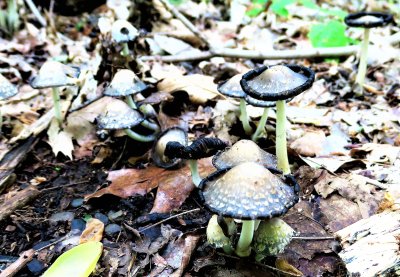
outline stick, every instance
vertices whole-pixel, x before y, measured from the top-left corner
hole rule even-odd
[[[37,188],[33,186],[30,186],[25,189],[21,191],[20,191],[15,195],[9,199],[4,202],[0,207],[0,222],[4,219],[5,219],[10,215],[16,210],[23,207],[28,203],[37,197],[40,193],[40,192]]]
[[[17,260],[0,273],[0,277],[11,277],[15,275],[21,269],[30,261],[31,261],[35,253],[36,252],[32,249],[30,249],[28,250],[23,252]]]

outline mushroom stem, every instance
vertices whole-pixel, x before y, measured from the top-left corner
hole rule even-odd
[[[198,187],[202,179],[201,178],[198,171],[198,167],[197,160],[194,160],[190,159],[189,162],[189,166],[191,173],[192,176],[192,180],[195,186]]]
[[[154,123],[151,122],[146,119],[144,119],[141,124],[144,127],[151,130],[156,131],[154,132],[159,132],[160,130],[158,124]],[[131,95],[127,95],[126,97],[125,95],[126,102],[132,109],[137,110],[138,108]]]
[[[252,129],[249,123],[249,119],[247,113],[246,106],[246,102],[244,98],[241,98],[240,101],[240,114],[239,119],[242,123],[243,128],[246,134],[247,135],[251,135],[252,131]]]
[[[60,125],[62,122],[62,116],[61,112],[60,99],[59,90],[57,87],[53,87],[52,90],[52,96],[54,104],[54,113],[56,118]]]
[[[356,78],[356,82],[361,88],[360,92],[359,92],[362,96],[363,86],[365,81],[365,77],[367,69],[367,59],[369,40],[369,32],[370,32],[368,28],[364,28],[364,35],[361,47],[360,58],[357,76]]]
[[[131,95],[126,95],[128,96],[125,96],[126,103],[133,109],[136,110],[137,108],[137,106],[133,99]]]
[[[156,138],[157,137],[153,134],[147,136],[141,135],[135,132],[130,129],[124,129],[125,132],[128,136],[137,141],[144,142],[150,142],[155,140]]]
[[[285,112],[286,105],[285,100],[280,100],[276,102],[276,112],[277,110],[276,119],[276,152],[278,168],[285,174],[290,174],[290,169],[287,152],[286,129],[286,110]]]
[[[250,246],[253,239],[255,221],[253,220],[243,220],[242,223],[242,228],[239,240],[237,244],[235,252],[238,256],[242,257],[246,257],[250,255],[251,251],[251,250]]]
[[[124,43],[123,44],[123,50],[122,48],[121,54],[124,58],[125,57],[129,55],[129,50],[128,43],[126,42]]]
[[[254,141],[257,141],[259,137],[261,132],[265,129],[265,127],[268,117],[269,112],[269,108],[264,108],[264,111],[262,116],[259,122],[256,130],[252,137],[253,142]]]

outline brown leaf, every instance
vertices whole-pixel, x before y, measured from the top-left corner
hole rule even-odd
[[[297,139],[291,143],[290,147],[300,155],[305,156],[318,156],[319,153],[322,152],[323,148],[323,144],[325,140],[325,135],[323,131],[317,130],[319,131],[311,131],[307,132],[301,137]]]
[[[104,228],[104,223],[94,217],[87,222],[85,230],[82,233],[79,240],[79,244],[85,243],[91,241],[96,241],[98,242],[102,240]]]

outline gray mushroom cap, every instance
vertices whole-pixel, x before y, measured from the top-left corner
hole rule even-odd
[[[113,24],[111,30],[112,39],[116,42],[118,43],[122,42],[123,43],[127,42],[132,41],[138,36],[138,30],[129,22],[125,20],[116,20]]]
[[[5,100],[17,94],[18,92],[18,91],[15,85],[14,85],[10,82],[2,75],[0,73],[0,100]]]
[[[171,127],[160,134],[152,149],[152,158],[155,164],[160,167],[165,168],[169,168],[173,167],[177,165],[181,162],[181,158],[175,158],[171,159],[164,155],[164,153],[167,143],[172,141],[176,141],[183,145],[188,145],[187,133],[182,128],[178,127]]]
[[[126,69],[122,69],[117,72],[111,82],[110,86],[105,89],[104,95],[115,97],[131,95],[136,94],[141,92],[147,88],[146,84],[142,82],[134,72],[130,70]]]
[[[240,81],[242,77],[242,74],[237,74],[231,78],[218,84],[217,90],[222,94],[229,97],[238,98],[243,98],[247,95],[246,94],[243,90],[240,84]]]
[[[238,165],[232,168],[218,171],[203,179],[199,186],[201,190],[200,194],[206,207],[214,213],[227,217],[252,220],[270,218],[285,214],[298,200],[298,196],[295,193],[292,187],[287,184],[280,178],[276,176],[263,166],[254,162],[246,162]]]
[[[133,127],[141,123],[144,119],[143,115],[139,112],[130,108],[126,103],[118,99],[114,99],[108,106],[104,114],[100,115],[97,119],[98,127],[101,129],[125,129]]]
[[[213,159],[213,165],[218,169],[223,169],[235,166],[245,162],[255,162],[263,165],[269,167],[277,167],[277,160],[276,156],[267,152],[262,149],[254,142],[250,140],[240,140],[227,150],[221,151],[216,154]]]
[[[46,61],[42,66],[39,71],[38,75],[32,80],[31,85],[32,87],[37,89],[54,87],[69,86],[76,85],[79,74],[80,73],[79,68],[68,66],[56,61]]]

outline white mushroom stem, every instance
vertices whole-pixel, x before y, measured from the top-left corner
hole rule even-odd
[[[290,174],[290,168],[288,158],[287,150],[286,131],[286,111],[285,113],[286,104],[285,100],[280,100],[276,102],[276,112],[277,110],[276,119],[276,153],[277,159],[278,169],[282,170],[283,174]]]
[[[188,160],[189,164],[189,167],[191,172],[193,184],[197,187],[198,187],[202,179],[201,178],[199,174],[197,160]]]
[[[266,123],[268,118],[269,110],[269,108],[264,108],[264,111],[262,116],[259,122],[256,130],[252,137],[253,142],[254,141],[257,141],[261,133],[265,128]]]
[[[365,77],[367,69],[367,57],[369,41],[369,32],[370,32],[368,28],[364,28],[364,35],[361,47],[359,64],[358,71],[356,79],[356,83],[360,85],[361,89],[361,94],[362,92],[362,88],[364,84],[365,80]]]
[[[246,257],[250,255],[251,251],[250,245],[251,245],[253,239],[254,233],[255,221],[253,220],[243,220],[242,223],[242,228],[239,240],[237,244],[235,252],[238,256],[242,257]]]
[[[129,50],[128,43],[126,42],[122,44],[123,46],[123,50],[122,48],[121,54],[124,58],[125,57],[129,55]]]
[[[156,131],[154,132],[159,132],[160,130],[158,124],[154,123],[151,122],[146,119],[144,119],[141,124],[144,127],[151,130]],[[138,108],[131,95],[126,95],[125,98],[127,103],[132,109],[137,110]]]
[[[125,132],[128,136],[137,141],[144,142],[150,142],[155,140],[156,138],[157,137],[153,134],[147,136],[141,135],[135,132],[130,129],[124,129]]]
[[[249,123],[249,119],[247,113],[246,107],[246,103],[245,99],[241,98],[240,101],[240,114],[239,118],[242,123],[243,128],[246,134],[247,135],[251,135],[252,131],[252,129]]]
[[[62,117],[60,103],[60,99],[59,90],[57,87],[53,87],[52,90],[52,96],[54,104],[54,113],[56,118],[60,125],[62,124]]]

